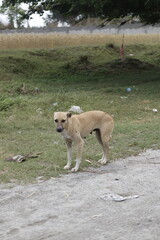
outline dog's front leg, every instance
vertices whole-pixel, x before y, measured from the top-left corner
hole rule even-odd
[[[65,139],[66,144],[67,148],[67,159],[68,157],[67,165],[63,168],[67,170],[71,168],[72,158],[72,141],[69,139]]]
[[[81,161],[82,154],[83,150],[84,142],[82,138],[80,136],[77,140],[76,138],[77,150],[77,157],[75,161],[76,161],[76,163],[75,167],[70,170],[73,172],[77,172],[79,168]]]

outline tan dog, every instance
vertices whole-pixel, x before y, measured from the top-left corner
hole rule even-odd
[[[108,142],[111,136],[114,126],[114,122],[112,117],[106,113],[101,111],[88,111],[90,112],[85,112],[78,115],[73,115],[69,112],[70,113],[64,112],[55,112],[54,115],[54,120],[56,124],[56,130],[61,133],[65,140],[68,152],[68,160],[67,165],[63,168],[66,169],[70,169],[71,167],[72,155],[72,142],[74,141],[77,145],[77,153],[76,164],[74,168],[70,171],[74,172],[78,171],[80,163],[81,163],[81,158],[83,150],[84,141],[83,138],[85,137],[93,131],[96,131],[96,136],[103,149],[103,155],[101,159],[98,161],[102,164],[106,164],[107,162],[107,153],[109,148],[108,146]]]

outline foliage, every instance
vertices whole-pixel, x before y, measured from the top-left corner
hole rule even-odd
[[[2,30],[6,29],[6,25],[2,22],[0,20],[0,30]]]
[[[6,14],[8,16],[9,22],[9,28],[15,28],[15,24],[18,28],[22,27],[24,20],[25,9],[24,11],[20,6],[19,8],[19,4],[11,5],[3,4],[0,10],[0,13]]]
[[[65,21],[71,23],[77,18],[84,19],[88,17],[88,16],[93,17],[100,17],[109,20],[116,18],[123,17],[128,15],[135,16],[139,16],[142,22],[154,24],[160,22],[160,0],[118,0],[120,1],[114,0],[98,0],[100,1],[94,0],[87,1],[81,0],[43,0],[45,1],[37,0],[6,0],[2,3],[7,6],[23,3],[29,3],[29,11],[25,14],[25,18],[29,18],[30,14],[37,12],[42,15],[45,10],[49,10],[53,13],[53,18],[58,20]]]

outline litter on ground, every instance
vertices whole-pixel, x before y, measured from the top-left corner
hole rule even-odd
[[[121,202],[126,200],[139,198],[139,196],[137,195],[125,196],[117,195],[119,194],[109,193],[111,194],[106,194],[102,196],[100,196],[101,199],[105,201],[110,200],[117,202]]]

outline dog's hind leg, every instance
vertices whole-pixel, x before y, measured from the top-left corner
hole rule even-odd
[[[98,141],[102,146],[103,144],[102,143],[100,130],[98,129],[96,131],[95,129],[96,132],[96,136]]]
[[[102,147],[103,149],[103,144],[101,138],[101,134],[99,129],[97,129],[96,132],[96,136],[98,141]],[[102,158],[97,161],[101,163],[103,161],[104,155],[104,151],[102,157]]]
[[[101,132],[99,133],[100,137],[100,142],[102,146],[103,150],[103,155],[102,157],[98,162],[104,165],[105,164],[106,164],[108,160],[107,161],[107,156],[109,149],[108,141],[109,141],[111,134],[111,130],[107,128],[105,130],[103,127],[103,132]]]
[[[101,158],[98,162],[102,164],[102,165],[106,164],[108,160],[107,159],[107,154],[109,150],[109,147],[107,138],[102,138],[103,147],[102,145],[103,149],[103,155],[102,160]]]
[[[72,141],[68,139],[65,139],[66,144],[67,148],[67,159],[68,157],[67,165],[63,168],[67,170],[71,168],[72,158]]]

